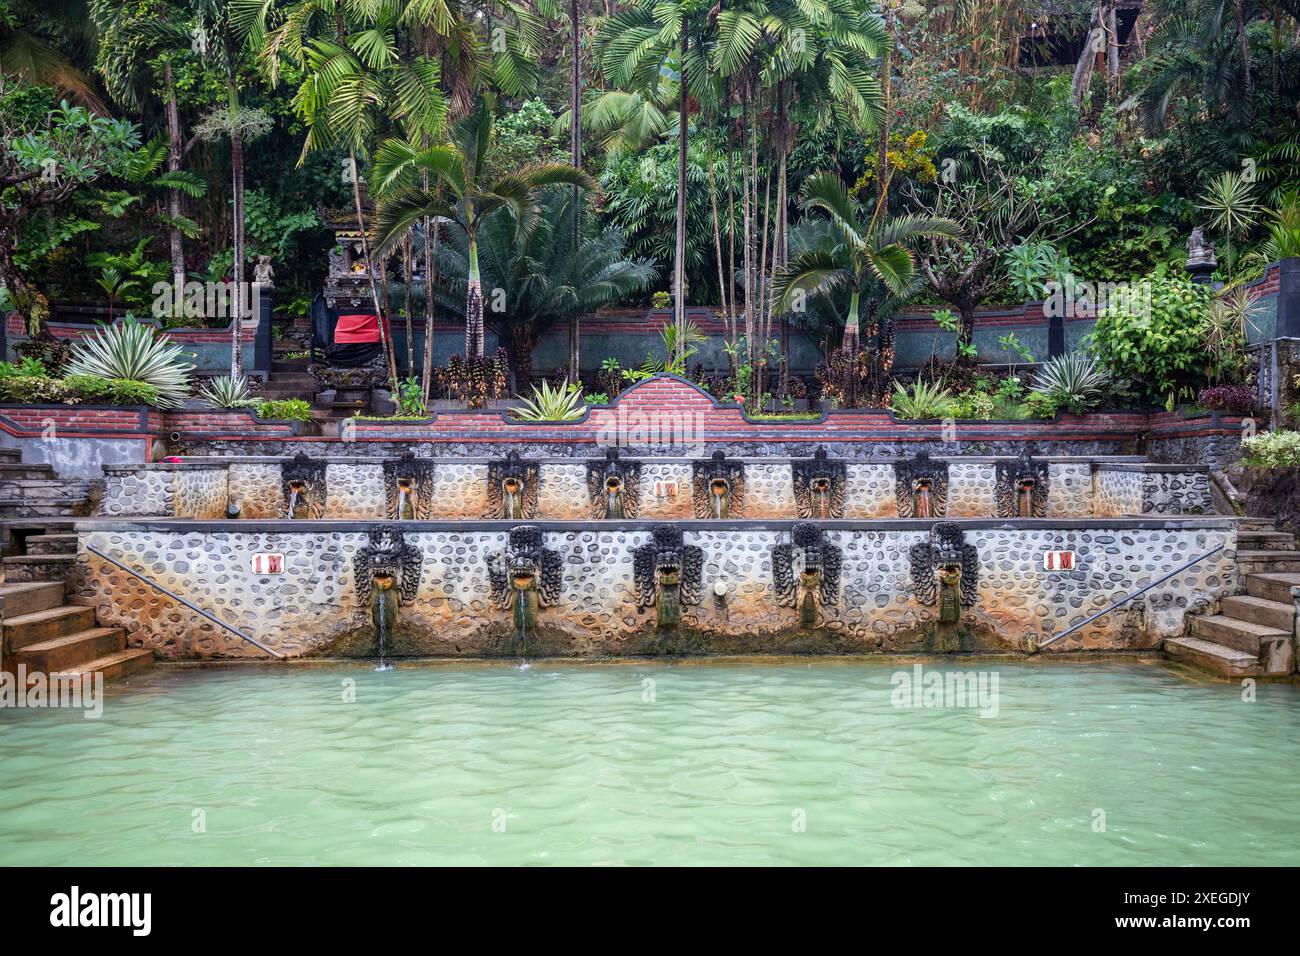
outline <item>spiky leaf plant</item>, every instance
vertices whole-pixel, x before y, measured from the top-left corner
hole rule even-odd
[[[910,390],[895,382],[891,405],[896,419],[918,420],[941,419],[953,417],[955,408],[953,397],[940,384],[931,384],[919,380],[913,383]]]
[[[520,399],[521,404],[513,410],[518,419],[529,421],[571,421],[581,418],[585,411],[586,405],[583,400],[581,388],[575,384],[562,384],[553,390],[548,381],[543,380],[540,388],[534,386],[532,396]]]
[[[232,409],[253,407],[258,403],[251,396],[248,388],[247,379],[243,376],[233,379],[227,375],[212,379],[198,390],[198,396],[215,408]]]
[[[128,316],[120,325],[106,326],[74,345],[71,358],[65,370],[66,375],[90,375],[108,379],[127,379],[151,384],[158,390],[157,408],[172,408],[181,406],[189,395],[193,364],[184,361],[184,352],[164,335],[158,334],[155,329],[141,324],[133,316]]]
[[[1101,401],[1110,382],[1110,377],[1095,359],[1083,353],[1075,352],[1049,359],[1037,370],[1031,391],[1042,393],[1054,400],[1057,405],[1077,414],[1097,406]]]

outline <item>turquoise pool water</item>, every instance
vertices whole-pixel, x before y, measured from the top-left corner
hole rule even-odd
[[[382,674],[361,666],[158,670],[111,694],[99,721],[66,711],[0,711],[0,862],[7,864],[1300,864],[1300,689],[1261,684],[1256,702],[1244,702],[1239,685],[1203,682],[1152,662],[1043,663],[924,661],[924,674],[959,670],[997,676],[996,716],[981,717],[979,707],[895,707],[895,673],[913,676],[912,661],[566,665],[406,665]]]

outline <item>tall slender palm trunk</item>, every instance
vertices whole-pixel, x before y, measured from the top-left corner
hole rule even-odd
[[[476,231],[471,229],[468,233],[468,253],[469,257],[466,300],[466,328],[465,351],[466,358],[484,357],[483,299],[482,295]]]
[[[678,189],[674,279],[675,310],[674,321],[677,331],[674,361],[681,361],[685,355],[686,305],[685,268],[686,239],[687,139],[688,132],[687,113],[688,93],[686,75],[686,60],[688,49],[687,33],[684,22],[681,29],[679,83]]]
[[[377,316],[381,345],[384,351],[392,387],[396,390],[398,379],[395,354],[386,326],[387,310],[381,306],[375,272],[375,263],[372,256],[367,226],[364,216],[360,187],[360,178],[357,165],[355,149],[350,149],[349,160],[351,165],[354,206],[372,300]]]
[[[580,169],[582,158],[581,129],[581,74],[580,51],[581,25],[579,0],[571,0],[570,8],[572,29],[571,112],[571,161],[573,166]],[[581,378],[580,329],[580,316],[575,309],[569,320],[569,349],[568,380],[576,384]],[[581,231],[581,208],[579,187],[573,186],[573,239],[575,256],[580,247]]]
[[[181,214],[180,190],[172,186],[168,191],[167,197],[168,213],[171,223],[168,231],[170,259],[174,286],[173,301],[179,299],[185,280],[185,265],[182,233],[176,223]],[[168,173],[180,172],[183,148],[179,109],[174,87],[174,77],[172,68],[169,64],[164,66],[164,81],[167,91],[165,106],[168,135],[167,167]]]

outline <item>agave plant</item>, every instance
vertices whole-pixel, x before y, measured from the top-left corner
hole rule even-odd
[[[1099,404],[1110,381],[1110,377],[1095,359],[1085,354],[1075,352],[1049,359],[1037,370],[1031,391],[1042,393],[1053,399],[1058,405],[1078,414]]]
[[[230,409],[252,407],[257,404],[250,394],[246,378],[242,376],[233,379],[227,375],[212,379],[198,390],[198,396],[216,408]]]
[[[582,417],[586,407],[580,386],[571,383],[552,389],[548,381],[544,380],[540,388],[534,386],[531,398],[520,398],[521,404],[514,411],[516,417],[521,420],[532,421],[571,421]]]
[[[71,358],[65,370],[66,375],[89,375],[107,379],[127,379],[154,385],[158,392],[157,408],[172,408],[181,406],[189,395],[191,374],[194,366],[183,359],[184,353],[166,337],[128,315],[122,324],[104,327],[73,346]]]
[[[913,383],[910,390],[905,388],[900,383],[895,383],[891,404],[895,417],[899,419],[920,420],[949,418],[954,416],[954,399],[940,384],[931,384],[919,380]]]

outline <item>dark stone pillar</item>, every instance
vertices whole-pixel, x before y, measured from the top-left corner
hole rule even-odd
[[[270,374],[272,358],[272,311],[274,288],[258,284],[258,321],[255,338],[253,366],[252,371],[265,377]]]
[[[1292,257],[1279,261],[1279,288],[1277,306],[1276,336],[1280,338],[1300,338],[1300,258]]]
[[[1066,350],[1066,343],[1064,321],[1064,315],[1050,315],[1047,319],[1048,323],[1047,334],[1048,358],[1053,358],[1064,355]]]

